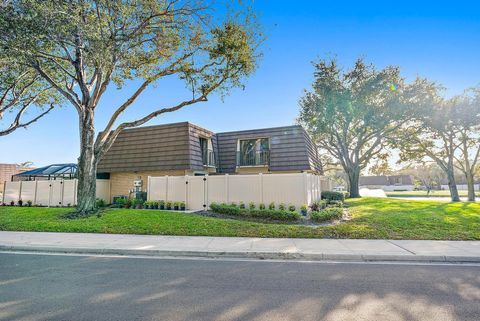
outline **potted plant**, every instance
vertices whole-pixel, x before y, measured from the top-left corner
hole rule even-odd
[[[255,208],[255,203],[254,202],[250,202],[249,204],[249,208],[250,210],[254,210]]]
[[[260,203],[259,205],[259,209],[261,210],[265,210],[266,207],[264,203]]]
[[[306,216],[308,211],[308,206],[305,204],[303,204],[300,209],[301,210],[301,214],[304,216]]]
[[[153,209],[153,206],[152,201],[146,201],[144,204],[144,208],[147,209]]]
[[[185,211],[186,207],[186,203],[183,201],[181,201],[180,204],[180,209],[183,211]]]
[[[294,212],[296,209],[297,208],[293,205],[289,205],[288,208],[289,211]]]
[[[172,202],[171,201],[167,201],[165,205],[167,210],[172,210]]]
[[[174,209],[174,210],[178,211],[180,206],[179,202],[175,202],[173,203]]]
[[[15,206],[15,202],[13,200],[10,202],[10,206]]]
[[[30,200],[27,201],[27,206],[30,207],[32,206],[32,201]]]
[[[269,205],[269,210],[275,210],[275,203],[273,202],[272,201]]]
[[[164,200],[160,200],[159,202],[159,206],[160,210],[164,210],[165,208],[165,202]]]
[[[159,202],[157,201],[153,201],[153,209],[158,209],[159,207]]]
[[[285,211],[286,209],[286,205],[284,203],[280,203],[282,204],[279,204],[278,209],[281,211]]]
[[[241,209],[245,209],[245,203],[244,202],[240,202],[239,204],[239,208]]]
[[[23,204],[23,202],[20,198],[18,201],[18,206],[20,206],[20,208]]]

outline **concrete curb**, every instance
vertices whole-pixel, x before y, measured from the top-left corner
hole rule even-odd
[[[182,251],[160,250],[117,249],[110,248],[99,249],[76,247],[69,248],[45,246],[28,246],[6,245],[0,245],[0,251],[19,252],[78,254],[107,255],[132,256],[155,257],[164,257],[213,258],[236,258],[282,260],[332,261],[343,262],[401,262],[405,263],[409,262],[430,263],[480,263],[480,256],[462,256],[420,255],[362,254],[319,253],[279,252],[256,252],[250,251],[246,252],[202,251]]]

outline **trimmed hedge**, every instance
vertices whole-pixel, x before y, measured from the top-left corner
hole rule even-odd
[[[324,199],[328,201],[328,202],[333,201],[340,201],[344,202],[345,198],[345,193],[334,191],[325,191],[321,192],[321,199]]]
[[[343,213],[343,209],[338,207],[329,207],[331,208],[326,208],[321,210],[317,212],[312,212],[311,215],[311,219],[314,221],[318,222],[322,222],[331,220],[335,219],[339,219],[342,217]]]
[[[299,220],[302,216],[297,212],[282,210],[258,209],[245,209],[234,206],[223,204],[219,204],[213,203],[209,205],[213,212],[223,214],[248,217],[263,218],[275,220],[286,221],[292,221]]]

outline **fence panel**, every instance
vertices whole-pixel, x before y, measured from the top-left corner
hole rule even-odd
[[[229,175],[220,175],[216,176],[208,176],[207,180],[208,188],[208,198],[206,204],[208,206],[212,203],[230,203],[228,189],[228,185]]]
[[[74,180],[65,180],[63,181],[64,187],[63,196],[63,200],[62,202],[64,206],[66,206],[70,204],[72,206],[76,205],[76,195],[77,181],[76,179]]]
[[[193,210],[199,210],[204,209],[204,205],[206,205],[207,196],[206,195],[207,191],[206,186],[206,177],[198,176],[188,176],[188,184],[186,184],[187,188],[187,199],[186,203],[188,209]]]
[[[154,201],[163,200],[167,200],[167,179],[166,175],[161,177],[149,177],[148,180],[148,191],[147,196],[148,200],[156,200]]]
[[[51,185],[51,197],[49,206],[62,206],[63,192],[63,181],[56,180],[52,180],[50,181]]]
[[[263,175],[263,198],[265,205],[273,202],[277,204],[281,203],[292,204],[296,206],[300,206],[306,202],[305,187],[304,175],[300,174],[272,174],[268,175]]]
[[[7,182],[5,183],[4,192],[4,202],[8,204],[12,201],[16,203],[18,202],[20,191],[20,183],[22,182]]]
[[[34,181],[24,181],[22,182],[21,183],[21,193],[20,198],[23,202],[25,205],[29,201],[34,202],[35,198],[36,182]]]
[[[36,196],[35,205],[44,206],[49,206],[50,204],[50,181],[37,181],[37,189]]]
[[[228,197],[231,202],[237,202],[235,203],[243,202],[246,204],[253,202],[257,204],[262,202],[262,190],[261,181],[262,177],[267,175],[230,175],[228,182],[228,189],[229,193]]]
[[[187,191],[186,184],[186,177],[184,176],[169,176],[167,182],[167,188],[168,192],[167,195],[166,200],[174,202],[181,201],[186,201],[186,195]]]

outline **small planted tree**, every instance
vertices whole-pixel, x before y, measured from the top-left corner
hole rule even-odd
[[[186,106],[206,101],[213,92],[224,94],[234,87],[241,87],[244,78],[255,70],[258,46],[261,40],[254,16],[249,9],[236,8],[236,14],[219,17],[208,4],[202,1],[154,0],[137,0],[115,1],[100,0],[66,1],[7,1],[0,12],[0,46],[7,56],[34,71],[34,77],[38,77],[45,81],[77,111],[80,137],[80,155],[78,161],[78,201],[77,212],[84,215],[95,209],[95,181],[97,164],[113,143],[118,134],[124,129],[139,126],[160,115],[178,110]],[[120,123],[120,118],[146,89],[166,77],[176,78],[191,90],[189,97],[179,97],[178,103],[168,106],[161,101],[142,117]],[[127,82],[136,87],[131,96],[115,108],[106,126],[96,136],[95,115],[104,94],[112,85],[122,88]]]

